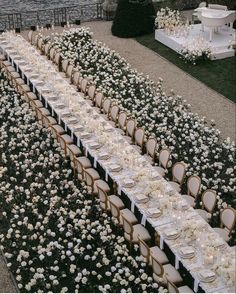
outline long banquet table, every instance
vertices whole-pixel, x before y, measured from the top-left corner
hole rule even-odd
[[[189,284],[195,292],[234,292],[235,286],[235,280],[229,279],[225,275],[217,274],[216,267],[220,264],[224,265],[226,260],[235,262],[235,251],[225,242],[220,237],[200,216],[194,209],[187,204],[180,194],[173,190],[170,184],[156,172],[155,168],[145,156],[140,155],[136,149],[126,141],[119,131],[111,126],[77,91],[56,69],[53,64],[20,36],[8,32],[0,37],[0,49],[45,106],[71,136],[76,144],[83,149],[85,154],[93,160],[94,167],[102,171],[105,180],[114,182],[118,187],[118,193],[125,203],[139,218],[141,223],[149,229],[152,233],[157,232],[160,236],[160,247],[174,257],[173,263],[177,269],[184,269],[190,278]],[[202,281],[198,272],[209,269],[214,270],[216,275],[214,281],[210,282]],[[182,248],[191,246],[194,250],[194,254],[191,258],[187,258],[180,254]],[[150,208],[158,208],[161,216],[153,217],[150,213]],[[174,231],[177,238],[170,238]],[[141,199],[144,194],[145,204]],[[127,179],[131,180],[128,185]]]

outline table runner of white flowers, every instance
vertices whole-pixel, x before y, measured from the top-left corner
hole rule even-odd
[[[235,281],[235,253],[199,215],[193,208],[188,206],[184,199],[177,192],[173,191],[167,181],[158,174],[146,158],[138,153],[135,148],[125,141],[121,134],[100,116],[79,94],[73,86],[68,83],[56,70],[52,63],[26,42],[23,38],[12,33],[5,33],[0,40],[0,46],[5,54],[12,59],[16,65],[17,70],[21,70],[22,74],[33,84],[33,91],[37,90],[46,102],[46,108],[49,104],[53,112],[57,114],[59,119],[65,123],[65,128],[69,127],[78,139],[78,144],[82,143],[86,153],[90,153],[94,160],[94,166],[98,162],[106,173],[106,178],[111,177],[113,181],[117,183],[119,195],[123,191],[131,201],[131,211],[136,206],[142,215],[142,224],[149,222],[161,236],[160,245],[162,249],[165,241],[175,256],[175,267],[179,269],[179,261],[190,272],[194,279],[194,290],[198,291],[198,284],[206,292],[233,292]],[[198,272],[203,269],[211,269],[218,275],[212,283],[200,282]],[[189,244],[194,248],[195,253],[193,258],[181,258],[179,253],[180,249]],[[176,239],[168,240],[164,234],[170,229],[175,229],[182,234]],[[148,209],[158,207],[162,213],[160,217],[156,218],[148,217]],[[145,203],[138,203],[136,195],[144,195],[149,197],[149,201]],[[136,183],[133,187],[125,188],[125,182],[126,178],[131,179]],[[119,165],[122,169],[118,172],[111,172],[110,166]],[[102,159],[102,154],[110,155],[108,159]]]

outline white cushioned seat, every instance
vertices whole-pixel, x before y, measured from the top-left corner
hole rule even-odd
[[[30,93],[27,93],[27,96],[32,100],[37,100],[38,99],[36,95],[32,92],[28,92]]]
[[[210,222],[209,221],[210,218],[208,217],[209,213],[205,210],[201,209],[195,209],[195,210],[206,222]]]
[[[63,129],[60,125],[56,124],[57,125],[53,125],[53,127],[59,135],[63,135],[61,134],[65,133],[64,127]]]
[[[116,127],[116,123],[113,121],[109,120],[108,122],[111,126],[115,128]]]
[[[80,156],[82,153],[79,147],[74,144],[71,144],[66,147],[72,152],[70,153],[72,153],[76,156]]]
[[[73,141],[69,135],[65,134],[61,135],[61,137],[65,140],[66,144],[72,144],[73,142]]]
[[[29,86],[25,84],[23,84],[22,83],[21,88],[24,92],[30,92],[31,91]]]
[[[186,286],[183,286],[178,288],[179,293],[194,293],[190,287]]]
[[[91,162],[87,157],[83,156],[78,158],[79,163],[83,166],[84,169],[87,169],[91,167],[91,165],[92,167]]]
[[[218,228],[213,228],[218,235],[227,242],[231,239],[230,238],[228,232],[227,233],[226,229]]]
[[[124,208],[126,209],[121,210],[121,223],[123,223],[122,216],[124,216],[130,223],[135,224],[139,221],[138,220],[134,214],[134,213],[129,210],[130,209]]]
[[[180,283],[183,281],[182,278],[177,270],[170,264],[167,264],[163,265],[164,270],[164,274],[163,278],[165,282],[166,284],[167,282],[165,278],[166,277],[173,283],[175,284]],[[159,281],[160,277],[154,273],[153,274],[153,279],[157,282]]]
[[[126,135],[122,137],[130,144],[132,144],[133,143],[131,137],[130,136],[126,136]]]
[[[163,177],[165,174],[165,169],[159,166],[154,166],[153,168]]]
[[[18,72],[14,71],[12,73],[11,71],[11,76],[15,79],[20,78],[20,76]]]
[[[2,62],[3,66],[8,67],[13,65],[9,62],[9,61],[5,60]]]
[[[22,85],[25,84],[24,80],[22,78],[18,78],[17,77],[16,82],[18,85]]]
[[[188,204],[193,207],[195,206],[195,200],[192,196],[188,195],[182,195],[181,197],[185,199]]]
[[[51,125],[55,126],[57,123],[57,121],[55,120],[56,119],[51,116],[47,116],[47,118],[49,121]],[[64,133],[64,129],[62,127],[62,129]]]
[[[110,188],[108,184],[104,181],[101,179],[97,179],[99,180],[95,180],[94,183],[94,193],[98,193],[98,191],[97,187],[101,188],[101,189],[107,193],[111,192],[110,191]]]
[[[114,195],[107,196],[109,197],[109,202],[110,202],[112,203],[120,209],[123,209],[125,206],[123,202],[118,196]]]
[[[155,247],[151,247],[150,250],[150,255],[152,256],[162,264],[167,264],[169,261],[166,255],[158,246],[153,246]]]
[[[132,145],[137,151],[137,152],[141,153],[142,151],[141,147],[137,145]]]
[[[134,243],[138,243],[140,238],[145,241],[147,241],[151,239],[151,237],[149,233],[146,228],[143,225],[139,224],[135,224],[137,225],[133,225],[133,231],[132,242]],[[130,235],[125,232],[124,235],[126,239],[126,240],[130,241]]]
[[[181,190],[180,185],[178,183],[171,181],[169,183],[172,187],[174,189],[178,192],[182,191]]]
[[[96,180],[100,179],[100,176],[98,172],[93,168],[89,168],[85,171],[94,179],[92,180]]]
[[[44,107],[40,108],[40,110],[41,111],[43,115],[47,116],[51,115],[50,114],[49,110]]]
[[[34,100],[34,104],[35,104],[37,108],[43,108],[43,105],[41,101],[39,100]],[[50,114],[50,113],[49,112],[49,114]]]

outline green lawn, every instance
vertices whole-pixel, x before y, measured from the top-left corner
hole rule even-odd
[[[185,62],[181,59],[179,54],[155,40],[154,33],[148,35],[137,37],[136,40],[143,45],[154,51],[174,64],[186,72],[202,82],[208,86],[231,100],[236,103],[236,57],[228,58],[220,60],[214,61],[209,61],[203,62],[195,66],[191,64]]]

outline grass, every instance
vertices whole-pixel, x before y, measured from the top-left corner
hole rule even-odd
[[[236,103],[236,57],[228,58],[220,60],[202,62],[195,66],[191,64],[187,63],[181,59],[179,54],[157,41],[155,39],[154,33],[142,36],[135,38],[138,42],[152,50],[166,59],[184,71],[205,84],[209,87]]]

